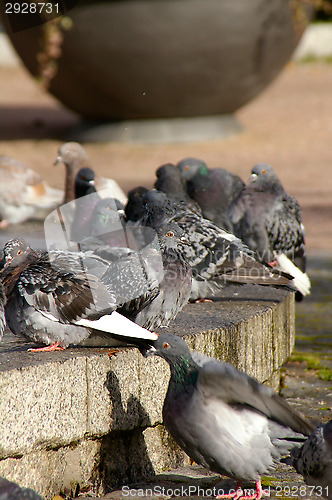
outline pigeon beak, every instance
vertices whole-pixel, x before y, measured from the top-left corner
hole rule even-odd
[[[251,183],[255,181],[257,177],[257,174],[252,174],[249,178],[248,182]]]
[[[157,353],[157,349],[153,346],[150,347],[150,348],[145,351],[144,356],[144,357],[148,357],[156,354]]]
[[[54,162],[53,165],[55,166],[62,162],[62,157],[60,156],[58,156]]]

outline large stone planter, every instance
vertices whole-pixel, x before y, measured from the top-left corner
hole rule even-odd
[[[113,120],[198,116],[231,113],[257,95],[278,73],[289,59],[305,26],[305,16],[299,0],[294,8],[294,2],[283,0],[170,0],[100,1],[81,1],[66,14],[72,19],[71,29],[63,30],[62,54],[54,59],[54,75],[49,83],[49,91],[70,108],[87,118]],[[1,2],[2,18],[14,46],[31,73],[38,77],[45,62],[38,54],[45,49],[48,24],[12,33]],[[57,29],[62,30],[60,22]]]

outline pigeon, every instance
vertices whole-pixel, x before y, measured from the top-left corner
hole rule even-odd
[[[92,247],[98,248],[98,246],[106,245],[113,247],[128,248],[138,250],[139,246],[136,240],[136,236],[138,232],[135,228],[127,227],[126,222],[125,214],[122,203],[112,198],[105,198],[99,200],[96,205],[91,216],[90,225],[88,232],[89,236],[80,241],[80,249],[86,248],[93,249]]]
[[[117,247],[107,244],[97,247],[95,238],[91,241],[93,254],[105,260],[108,269],[99,276],[102,281],[112,293],[116,294],[118,306],[117,311],[143,327],[152,330],[161,327],[166,327],[170,320],[174,319],[179,311],[187,304],[190,295],[192,274],[190,266],[184,258],[181,251],[182,245],[188,244],[187,240],[182,231],[176,224],[166,224],[156,231],[146,227],[133,229],[140,229],[139,244],[143,238],[145,242],[139,251],[126,247]],[[90,256],[90,239],[86,239],[80,245],[86,255]],[[128,241],[132,237],[136,234],[129,233]]]
[[[231,205],[240,195],[245,186],[240,177],[222,168],[215,168],[209,169],[205,163],[200,162],[195,164],[192,158],[192,162],[187,162],[183,161],[178,164],[178,168],[183,178],[186,179],[186,186],[188,194],[200,207],[204,217],[211,220],[218,226],[227,231],[232,232],[233,228],[228,212]]]
[[[173,202],[162,192],[156,190],[146,191],[142,198],[143,208],[141,214],[141,224],[157,229],[166,223],[176,223],[184,231],[191,245],[183,246],[183,255],[192,268],[192,287],[190,299],[199,300],[214,295],[228,282],[239,283],[251,283],[280,286],[293,286],[289,278],[273,271],[273,270],[257,261],[251,254],[253,253],[234,234],[228,233],[217,226],[211,221],[190,210],[183,201]]]
[[[301,208],[294,197],[286,193],[281,183],[273,169],[270,165],[262,163],[253,167],[250,181],[240,196],[230,208],[230,214],[234,229],[234,233],[240,238],[254,251],[258,260],[273,264],[279,269],[294,276],[294,284],[298,291],[296,295],[298,300],[310,293],[310,280],[305,271],[306,264],[305,247],[305,231],[302,222]]]
[[[306,483],[311,486],[317,486],[322,488],[321,494],[323,497],[332,498],[332,419],[328,423],[319,425],[311,434],[302,446],[293,453],[293,465],[298,473],[302,475]]]
[[[125,206],[125,214],[127,219],[133,222],[137,222],[141,219],[144,214],[143,195],[149,190],[143,186],[139,186],[134,188],[128,192],[128,200]]]
[[[156,171],[157,180],[155,181],[154,186],[155,189],[163,192],[173,201],[184,201],[188,208],[200,215],[203,214],[198,204],[194,200],[189,197],[185,181],[182,176],[180,171],[175,165],[168,163],[159,167]]]
[[[0,227],[4,228],[11,224],[21,223],[29,219],[42,220],[53,210],[62,203],[63,195],[63,191],[49,186],[34,170],[27,168],[22,162],[2,154],[0,158]]]
[[[188,302],[190,296],[192,283],[192,269],[183,255],[183,248],[189,244],[182,230],[175,224],[166,224],[157,230],[158,241],[162,259],[156,259],[148,246],[148,252],[140,254],[149,265],[144,266],[148,271],[154,261],[154,272],[163,278],[154,282],[148,279],[151,284],[149,293],[140,294],[137,299],[125,303],[118,311],[145,328],[153,330],[159,327],[166,327],[169,323]],[[137,266],[131,263],[132,255],[121,260],[121,268],[117,273],[116,279],[123,274],[131,273]],[[109,287],[109,282],[105,276],[101,279]],[[112,283],[116,274],[113,271],[111,282]]]
[[[21,487],[17,484],[4,478],[0,477],[0,500],[45,500],[41,496],[31,489],[27,488]]]
[[[70,239],[75,242],[78,242],[84,238],[90,236],[91,220],[92,215],[95,208],[101,199],[95,188],[95,175],[93,170],[87,167],[84,167],[77,172],[75,179],[75,205],[73,219],[71,224]]]
[[[75,180],[77,172],[82,168],[92,168],[87,154],[82,145],[76,142],[68,142],[61,145],[58,151],[58,155],[54,163],[56,166],[60,163],[64,163],[66,171],[65,190],[65,195],[62,203],[67,203],[75,199]],[[119,200],[123,203],[126,203],[127,199],[126,195],[114,179],[95,176],[96,191],[106,191],[105,196],[117,198]]]
[[[227,498],[249,498],[242,496],[241,483],[247,481],[256,482],[257,494],[252,497],[259,499],[263,494],[260,477],[271,469],[276,461],[305,439],[313,431],[313,426],[284,400],[270,388],[258,382],[229,364],[224,363],[213,358],[199,366],[194,360],[185,340],[174,335],[165,333],[161,335],[146,352],[144,356],[155,355],[162,357],[169,363],[171,375],[163,407],[163,424],[178,444],[189,456],[192,460],[214,472],[230,477],[237,481],[236,491]]]
[[[156,338],[156,334],[139,326],[117,312],[119,300],[117,291],[109,289],[97,275],[103,275],[109,268],[109,263],[93,255],[87,256],[69,251],[34,252],[24,240],[14,239],[6,243],[3,249],[3,255],[0,265],[0,280],[4,287],[7,300],[5,311],[8,328],[14,333],[47,345],[37,350],[47,351],[60,350],[72,345],[80,344],[89,345],[90,335],[94,340],[94,335],[106,339],[107,345],[112,346],[125,342],[134,344],[148,342]]]

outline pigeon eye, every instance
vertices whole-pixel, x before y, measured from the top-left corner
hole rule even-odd
[[[190,167],[188,166],[190,165],[187,165],[183,168],[187,171],[188,171]]]
[[[264,174],[266,173],[266,169],[263,169],[261,173]]]
[[[22,254],[22,250],[18,250],[17,253],[17,255],[21,255]]]
[[[173,237],[174,236],[174,232],[170,231],[168,232],[167,233],[168,238],[169,237]]]
[[[167,349],[170,347],[170,344],[166,342],[163,344],[163,346],[166,350]]]

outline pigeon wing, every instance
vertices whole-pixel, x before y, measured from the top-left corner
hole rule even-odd
[[[205,399],[214,398],[221,400],[229,405],[244,406],[265,415],[269,418],[281,424],[289,427],[296,432],[308,435],[312,432],[313,427],[301,414],[297,412],[269,387],[260,384],[255,380],[244,373],[240,372],[231,365],[214,361],[205,364],[200,368],[198,380],[198,388]]]

